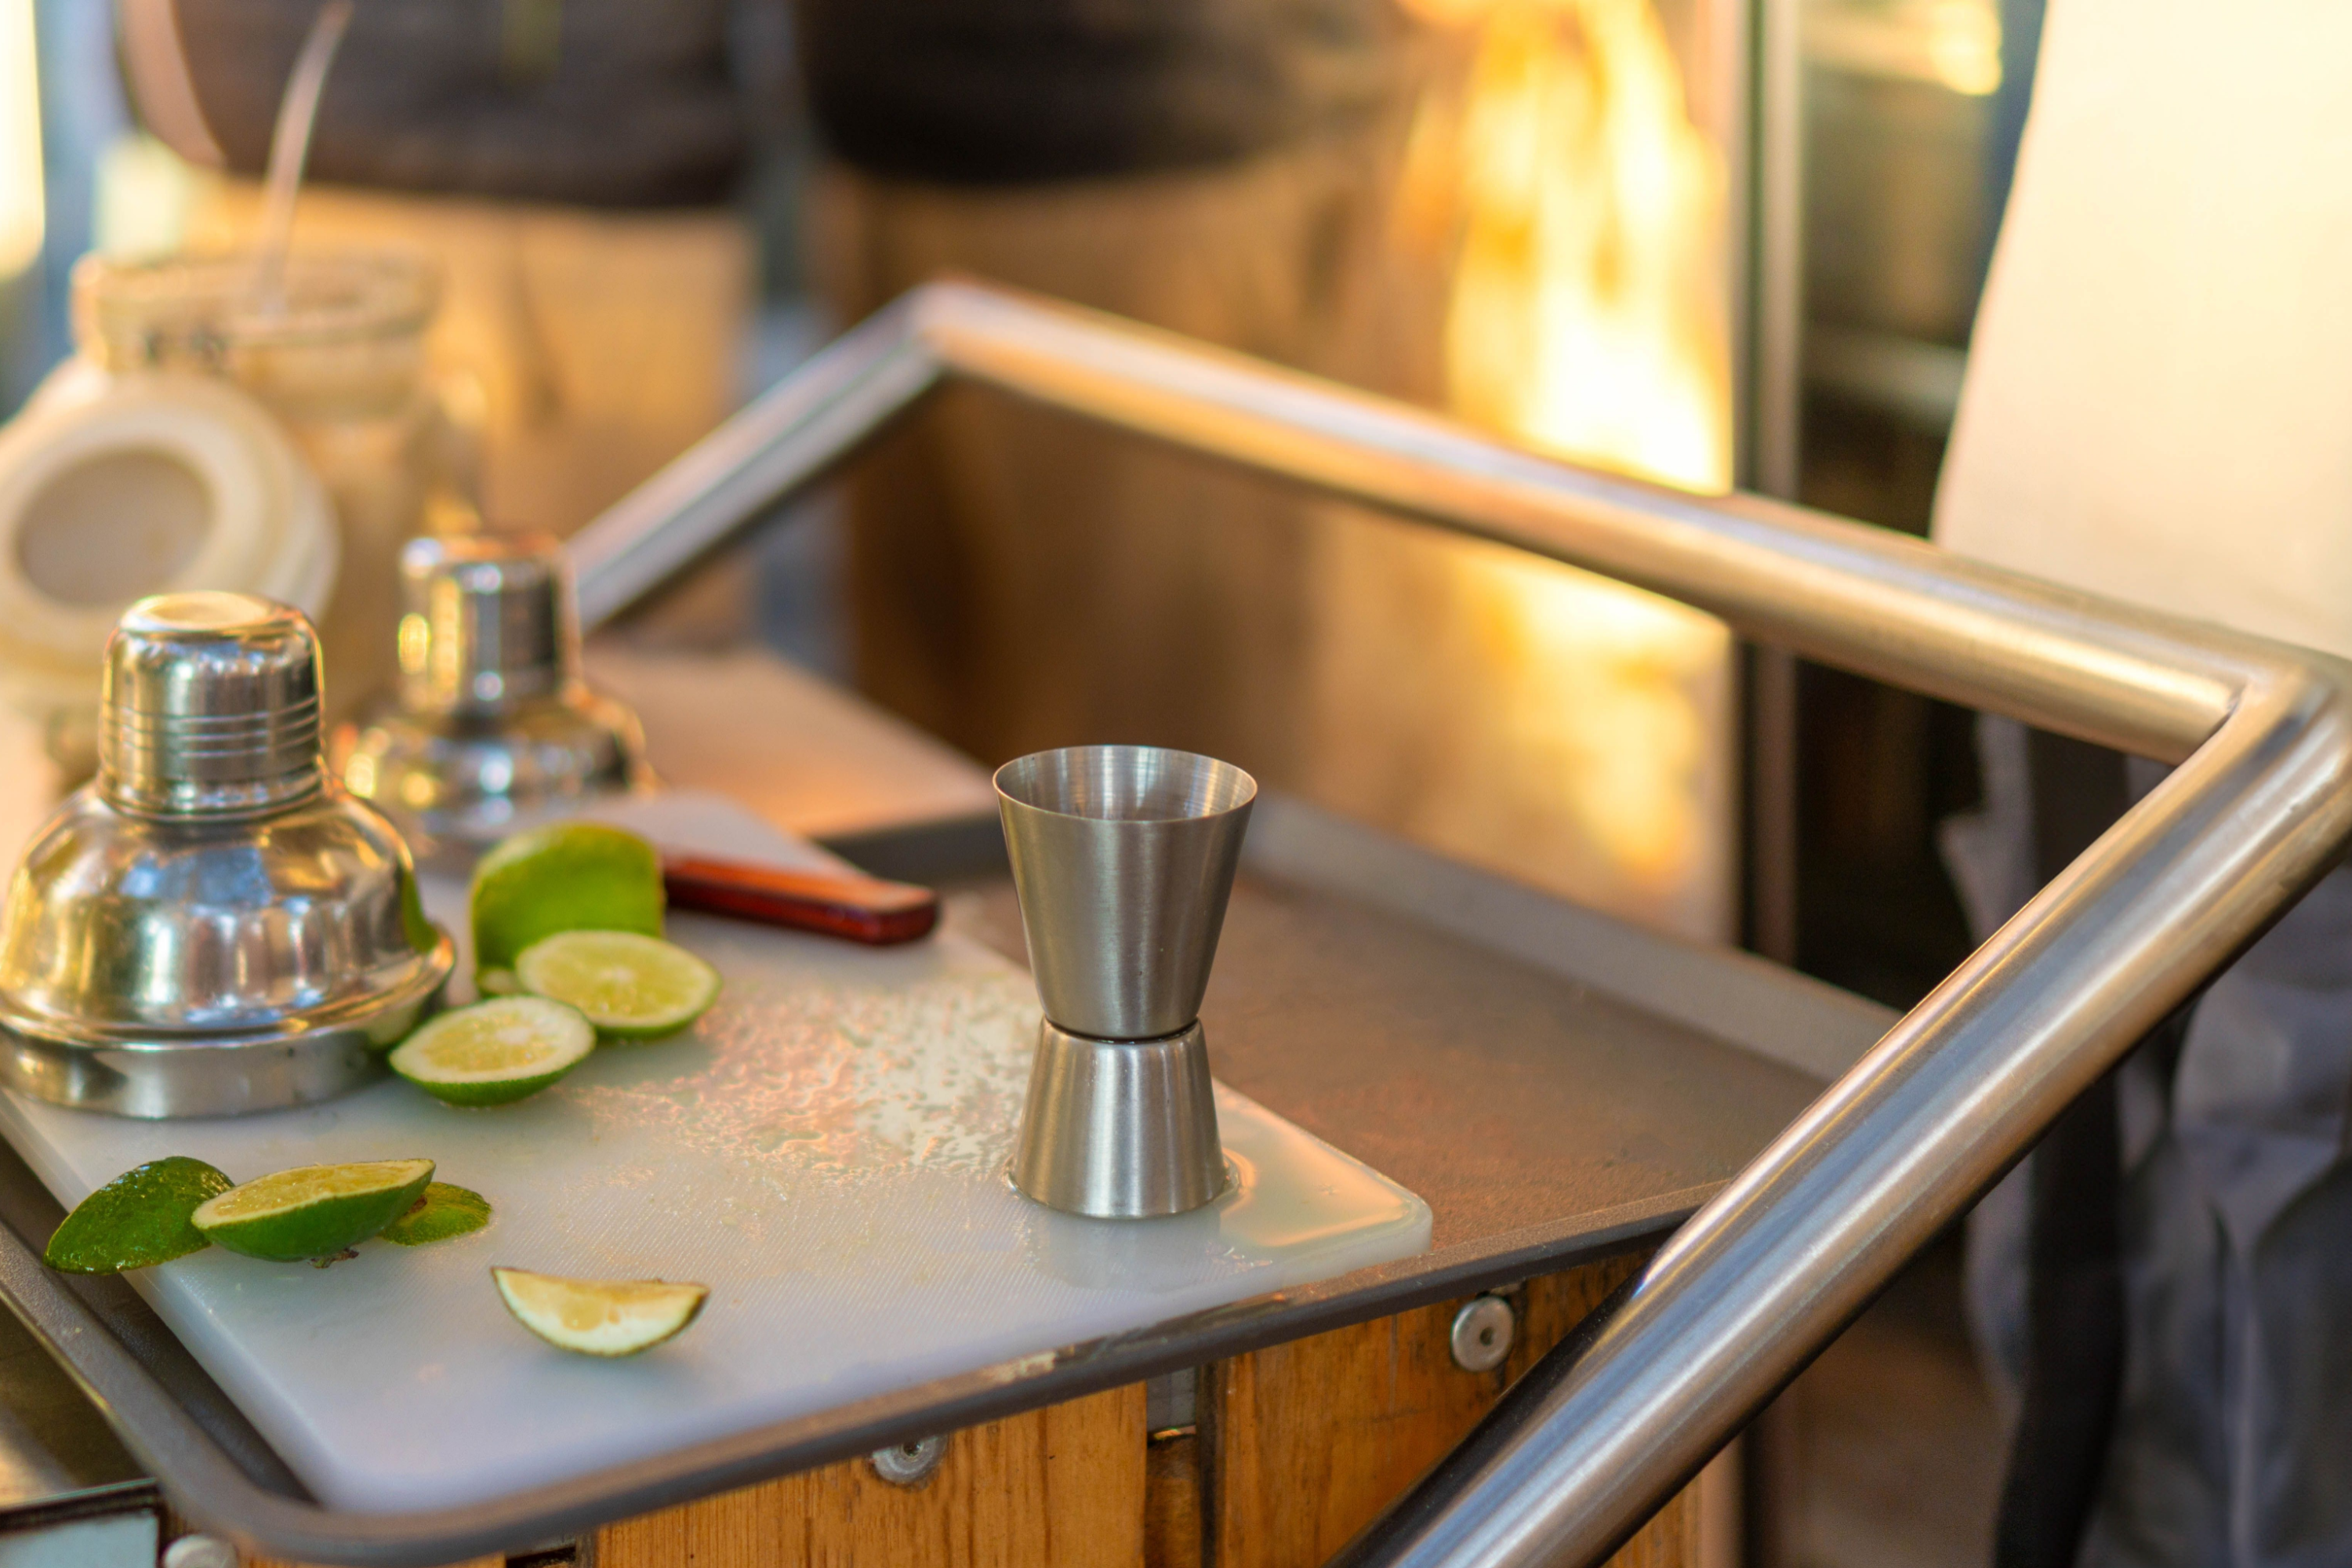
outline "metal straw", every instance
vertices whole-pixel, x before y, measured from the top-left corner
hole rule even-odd
[[[290,73],[274,125],[268,163],[264,213],[257,249],[256,295],[264,314],[278,315],[286,309],[285,275],[297,200],[325,81],[354,13],[352,0],[329,0],[318,13]]]

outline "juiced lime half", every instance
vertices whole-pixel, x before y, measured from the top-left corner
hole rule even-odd
[[[50,1267],[67,1272],[102,1274],[153,1266],[205,1248],[210,1243],[192,1223],[191,1216],[204,1202],[233,1187],[227,1175],[199,1159],[173,1156],[148,1163],[119,1176],[88,1195],[62,1222],[48,1241],[43,1258]]]
[[[506,996],[443,1013],[418,1027],[387,1059],[395,1072],[444,1101],[465,1106],[492,1106],[520,1100],[551,1085],[593,1051],[597,1037],[590,1023],[574,1008],[537,996]]]
[[[589,821],[555,823],[510,837],[491,849],[476,866],[469,896],[477,971],[510,969],[520,952],[555,932],[584,929],[627,931],[658,938],[662,933],[665,894],[657,853],[646,840],[619,828]]]
[[[675,1033],[690,1024],[716,1000],[721,984],[717,970],[696,955],[657,938],[611,931],[574,931],[549,937],[523,952],[516,961],[515,974],[528,992],[577,1008],[596,1029],[622,1038],[646,1039]]]
[[[492,1215],[491,1205],[479,1194],[455,1184],[434,1182],[411,1209],[389,1224],[380,1234],[382,1239],[403,1246],[421,1246],[454,1238],[484,1228]]]
[[[566,1279],[512,1268],[493,1267],[494,1282],[508,1310],[525,1328],[554,1347],[583,1353],[611,1357],[633,1355],[673,1337],[693,1321],[709,1298],[707,1286],[656,1280],[603,1281]]]
[[[277,1173],[230,1189],[205,1202],[193,1213],[194,1226],[212,1241],[230,1250],[269,1260],[290,1261],[331,1257],[377,1234],[413,1206],[430,1183],[435,1163],[419,1159],[310,1166]]]

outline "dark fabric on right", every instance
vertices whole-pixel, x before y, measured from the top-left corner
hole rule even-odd
[[[2072,1568],[2082,1547],[2113,1434],[2124,1365],[2125,1308],[2119,1226],[2120,1149],[2115,1072],[2111,1069],[2064,1111],[2034,1152],[2031,1180],[2027,1361],[2022,1404],[2000,1501],[1995,1541],[1995,1568]],[[2125,759],[2114,751],[2037,731],[2028,735],[2036,876],[2046,886],[2123,813],[2129,802]]]

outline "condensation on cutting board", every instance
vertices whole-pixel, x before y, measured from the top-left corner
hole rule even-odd
[[[1215,1205],[1192,1215],[1146,1222],[1087,1221],[1027,1203],[1004,1180],[1039,1011],[1026,973],[952,931],[908,947],[876,950],[685,915],[671,933],[721,969],[722,999],[691,1033],[666,1042],[603,1047],[554,1089],[509,1108],[462,1111],[390,1079],[324,1106],[241,1119],[157,1124],[91,1116],[0,1095],[0,1128],[68,1204],[130,1165],[172,1152],[205,1158],[237,1178],[319,1161],[429,1155],[442,1178],[485,1192],[498,1210],[488,1229],[434,1247],[369,1247],[331,1268],[271,1265],[211,1250],[131,1278],[313,1491],[335,1506],[395,1511],[479,1501],[959,1373],[1051,1365],[1051,1350],[1416,1253],[1428,1245],[1429,1210],[1409,1192],[1220,1085],[1220,1129],[1237,1181]],[[562,1355],[526,1337],[499,1306],[486,1272],[492,1262],[587,1277],[693,1279],[712,1287],[711,1304],[688,1333],[645,1356],[618,1363]],[[823,856],[720,802],[676,795],[631,805],[631,824],[680,847],[807,866]],[[463,888],[427,879],[426,906],[455,931],[462,925]]]

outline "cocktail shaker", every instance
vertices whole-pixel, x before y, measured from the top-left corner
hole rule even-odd
[[[151,1118],[232,1114],[323,1100],[373,1077],[378,1050],[398,1040],[436,1001],[453,964],[452,943],[423,914],[409,853],[394,827],[328,779],[320,742],[320,679],[317,636],[298,610],[247,595],[194,591],[143,599],[125,613],[106,650],[97,779],[68,799],[31,844],[10,884],[0,936],[0,1078],[18,1090],[60,1103]]]
[[[484,847],[549,809],[569,806],[597,792],[629,787],[644,772],[640,727],[627,708],[591,691],[583,678],[565,558],[561,542],[539,534],[415,539],[402,552],[398,684],[336,748],[336,769],[348,789],[392,816],[419,853]]]

